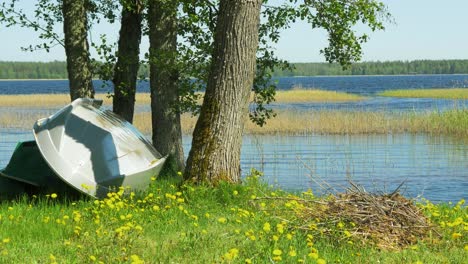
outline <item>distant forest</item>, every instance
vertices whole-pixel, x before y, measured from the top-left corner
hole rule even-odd
[[[309,76],[344,75],[394,75],[417,74],[468,74],[468,60],[418,60],[414,61],[399,61],[377,62],[367,62],[355,63],[349,69],[343,70],[338,64],[320,63],[293,63],[293,70],[276,70],[273,75],[277,77],[292,76]],[[0,79],[67,79],[66,63],[61,61],[45,62],[18,62],[0,61]],[[140,69],[140,76],[145,77],[149,76],[149,69],[145,64]]]

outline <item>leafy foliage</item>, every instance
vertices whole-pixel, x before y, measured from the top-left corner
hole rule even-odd
[[[55,31],[56,26],[64,21],[61,12],[61,1],[47,0],[38,0],[35,6],[34,14],[31,18],[19,5],[19,0],[12,0],[8,2],[2,2],[0,6],[0,24],[4,24],[6,27],[19,26],[25,28],[30,28],[39,33],[39,39],[43,42],[38,44],[31,45],[21,48],[25,51],[46,50],[48,53],[51,48],[58,45],[64,46],[64,40],[62,34]]]
[[[307,21],[312,28],[322,28],[328,32],[329,45],[321,50],[328,62],[336,62],[346,69],[353,63],[360,60],[362,54],[361,45],[369,39],[366,34],[358,35],[353,27],[358,24],[367,25],[372,31],[384,29],[384,24],[390,17],[384,4],[376,0],[289,0],[280,2],[264,0],[262,9],[261,22],[259,30],[259,41],[256,77],[252,89],[255,94],[252,104],[250,118],[253,122],[261,126],[265,124],[267,119],[276,115],[268,108],[268,104],[274,101],[276,85],[271,80],[273,71],[292,71],[291,65],[275,55],[273,45],[280,40],[282,31],[298,20]],[[199,108],[196,103],[200,97],[196,92],[204,89],[210,68],[213,45],[213,33],[216,26],[218,0],[179,0],[178,27],[179,40],[178,47],[178,59],[175,67],[179,73],[180,104],[174,107],[180,112],[190,111],[196,114]],[[0,11],[0,22],[10,26],[17,25],[41,31],[39,38],[45,42],[25,48],[31,51],[42,47],[48,50],[57,43],[63,45],[61,34],[54,32],[54,27],[62,21],[60,10],[60,1],[50,0],[39,0],[35,12],[34,19],[29,17],[16,5],[19,0],[11,0],[9,5],[3,2]],[[90,24],[97,23],[104,19],[111,23],[115,22],[120,7],[131,8],[130,1],[90,0],[88,5]],[[101,35],[100,41],[91,44],[98,52],[99,58],[94,60],[96,67],[95,71],[102,79],[109,80],[116,60],[115,44],[107,43],[105,35]]]
[[[261,24],[259,30],[259,45],[257,55],[257,69],[253,89],[254,94],[250,115],[250,119],[255,123],[261,126],[265,124],[267,119],[276,115],[266,106],[274,100],[276,85],[271,81],[272,73],[275,69],[286,70],[291,70],[291,65],[287,62],[276,57],[274,51],[273,44],[279,41],[282,30],[288,27],[298,19],[307,21],[314,28],[322,28],[328,31],[330,45],[321,51],[329,62],[338,62],[344,69],[362,57],[361,44],[367,41],[367,35],[357,35],[352,27],[358,23],[368,25],[371,30],[379,30],[384,29],[383,22],[390,17],[383,4],[375,0],[331,0],[309,1],[289,0],[277,5],[269,3],[273,1],[264,1],[262,12]],[[212,37],[215,26],[218,1],[182,1],[182,11],[180,15],[180,34],[183,39],[179,48],[181,54],[181,61],[187,63],[188,69],[182,76],[195,78],[197,82],[187,86],[188,90],[201,89],[206,81],[213,41]]]

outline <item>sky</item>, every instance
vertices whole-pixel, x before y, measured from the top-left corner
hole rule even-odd
[[[393,18],[394,23],[387,23],[385,31],[371,32],[365,28],[357,27],[357,32],[367,32],[371,39],[363,45],[363,54],[362,61],[380,61],[434,59],[468,59],[468,0],[380,0],[386,5]],[[275,46],[278,57],[293,62],[325,62],[319,50],[327,46],[327,34],[324,30],[312,29],[306,22],[298,22],[282,33],[280,42]],[[6,28],[0,25],[0,61],[42,61],[65,60],[65,50],[60,46],[55,47],[48,54],[44,51],[28,52],[21,51],[20,47],[38,43],[37,33],[29,29],[13,28]],[[106,33],[110,38],[115,40],[118,35],[118,27],[104,24],[93,27],[90,38],[99,39],[100,34]],[[24,1],[24,10],[33,10],[34,1]],[[142,51],[146,51],[148,47],[148,38],[142,40]]]

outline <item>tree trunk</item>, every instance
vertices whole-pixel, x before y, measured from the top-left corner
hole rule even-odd
[[[87,97],[94,98],[94,89],[92,81],[92,76],[89,52],[89,46],[87,38],[88,27],[86,9],[86,0],[63,0],[62,6],[64,35],[65,39],[65,48],[67,59],[67,68],[70,90],[71,101],[79,98]]]
[[[212,64],[201,112],[193,134],[192,148],[190,152],[184,177],[188,180],[192,180],[198,183],[203,182],[214,184],[222,180],[233,182],[240,182],[240,153],[244,123],[248,114],[248,103],[255,73],[256,53],[258,42],[258,31],[261,0],[221,0],[216,29]]]
[[[178,87],[178,72],[176,64],[177,50],[177,1],[157,0],[150,0],[148,15],[149,15],[150,64],[150,78],[153,144],[161,154],[170,156],[168,164],[172,164],[174,170],[184,170],[184,158],[182,146],[182,138],[180,118],[180,114],[175,108],[179,102]]]
[[[123,5],[122,9],[121,26],[119,36],[117,62],[115,66],[113,80],[114,87],[113,108],[113,112],[119,115],[131,123],[133,122],[136,87],[136,84],[139,66],[139,58],[141,37],[142,13],[142,4],[140,0],[132,0]]]

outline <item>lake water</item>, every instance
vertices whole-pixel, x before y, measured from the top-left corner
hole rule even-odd
[[[404,182],[401,192],[410,197],[422,196],[436,202],[456,201],[462,198],[468,199],[468,139],[457,139],[440,136],[398,134],[394,135],[318,135],[296,136],[245,136],[241,156],[241,165],[244,176],[253,168],[264,172],[266,182],[290,190],[305,190],[310,188],[317,193],[326,193],[330,191],[342,191],[348,186],[346,181],[351,180],[364,186],[368,191],[391,192]],[[294,109],[298,110],[325,109],[404,112],[411,111],[442,111],[447,109],[468,107],[468,100],[403,99],[378,97],[374,95],[378,92],[390,89],[404,89],[468,87],[468,75],[418,75],[414,76],[357,76],[335,77],[295,77],[278,79],[279,89],[289,89],[295,86],[341,91],[371,96],[362,102],[340,103],[272,104],[275,109]],[[67,93],[68,81],[0,81],[0,94],[63,93]],[[32,132],[23,130],[7,128],[0,128],[0,169],[6,165],[17,141],[32,139]],[[56,109],[34,109],[46,116],[53,113]],[[0,107],[0,111],[32,111],[24,108],[4,108]],[[184,137],[184,146],[186,155],[191,143],[190,137]],[[139,84],[139,91],[148,92],[148,83],[144,82]],[[136,110],[140,112],[149,111],[148,106],[141,106]],[[105,92],[108,90],[99,88],[97,92]],[[96,87],[100,87],[97,80]]]
[[[277,84],[278,88],[283,90],[295,87],[312,88],[317,89],[339,91],[364,95],[373,95],[384,90],[399,89],[445,88],[454,88],[452,87],[464,88],[468,87],[468,74],[461,74],[457,75],[403,75],[381,76],[325,76],[303,77],[282,77],[273,79]],[[46,93],[68,93],[68,80],[0,80],[0,94],[23,94]],[[101,93],[105,93],[110,91],[109,86],[103,86],[103,82],[99,80],[93,81],[96,92]],[[138,83],[137,92],[149,92],[149,81],[142,81]]]
[[[253,168],[264,172],[264,178],[269,184],[289,190],[304,190],[311,189],[318,194],[341,191],[349,187],[348,179],[363,186],[366,190],[374,192],[391,192],[403,183],[400,191],[406,196],[415,198],[421,196],[435,202],[455,202],[462,198],[468,199],[468,142],[441,137],[432,137],[425,135],[413,135],[400,134],[396,135],[351,135],[347,136],[335,135],[279,136],[245,136],[241,152],[241,166],[244,177]],[[5,129],[0,129],[0,168],[5,167],[17,142],[21,140],[33,140],[32,131]],[[186,135],[183,139],[186,156],[192,139]]]

